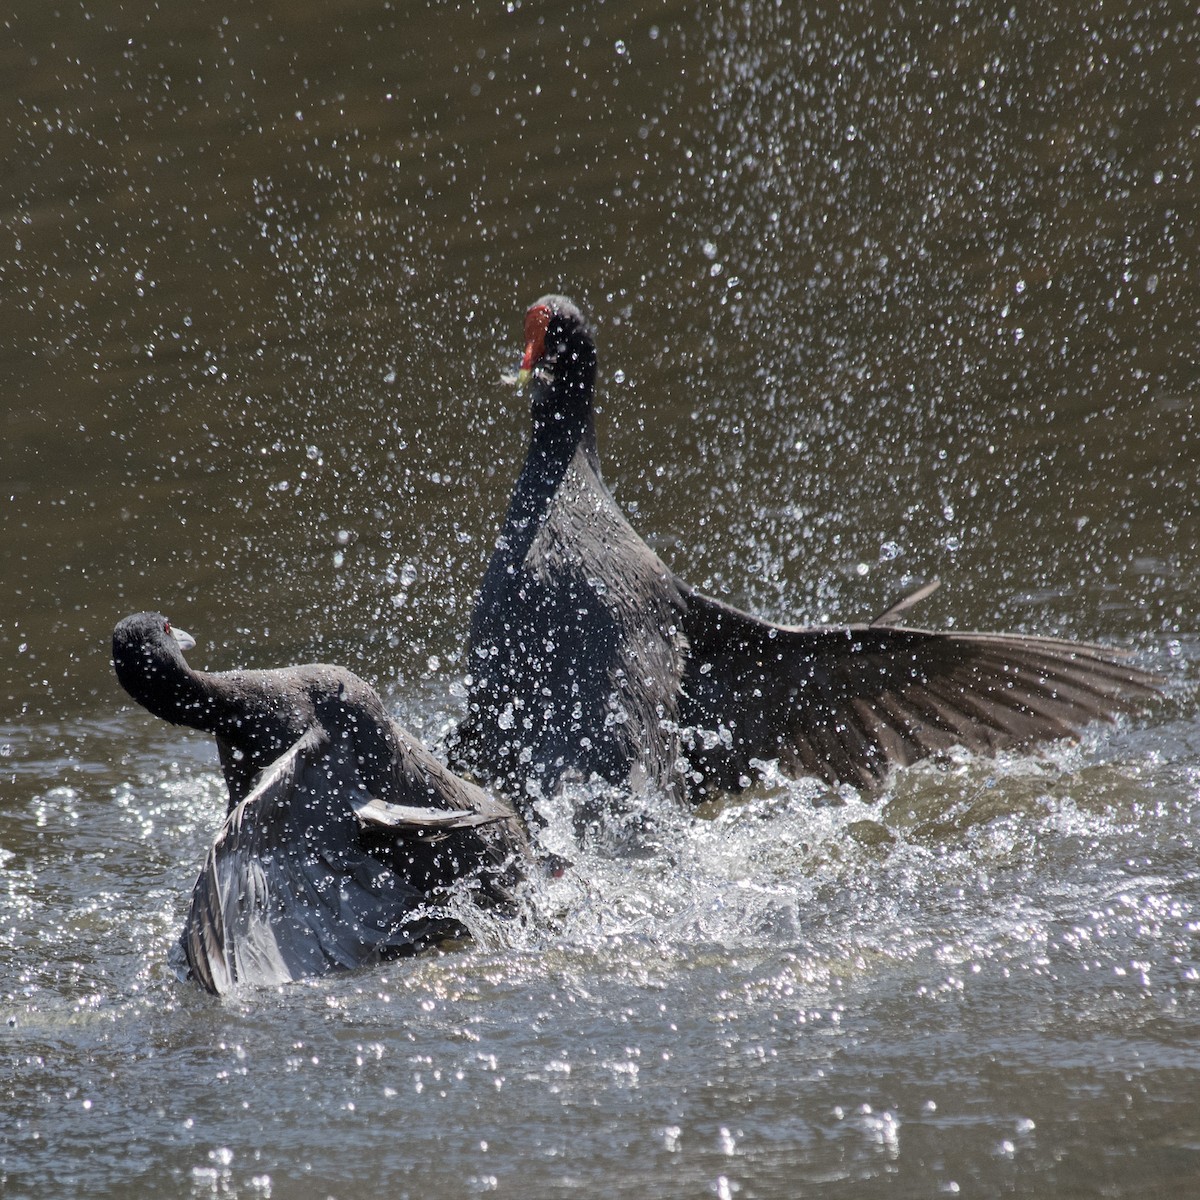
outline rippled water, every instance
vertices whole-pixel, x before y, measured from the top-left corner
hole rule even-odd
[[[163,759],[162,738],[134,717],[85,730],[74,759],[83,770],[5,819],[27,850],[6,868],[7,1058],[6,1194],[332,1194],[389,1189],[404,1194],[564,1194],[582,1187],[643,1195],[649,1178],[667,1194],[783,1195],[800,1186],[831,1195],[1031,1190],[1062,1181],[1065,1194],[1168,1194],[1193,1177],[1198,1143],[1192,1080],[1200,1063],[1196,729],[1182,721],[1148,734],[1110,734],[1046,758],[912,772],[880,806],[813,807],[815,787],[780,785],[700,820],[664,818],[654,854],[572,844],[577,869],[530,894],[524,922],[478,921],[473,945],[416,961],[219,1003],[173,981],[164,964],[191,874],[218,819],[221,785],[192,740]],[[114,735],[126,747],[116,768],[108,762]],[[566,847],[569,822],[550,831]]]
[[[646,1195],[1179,1197],[1200,1177],[1200,785],[1197,368],[1196,22],[1186,7],[997,13],[980,4],[922,5],[919,12],[611,3],[595,7],[260,4],[135,15],[104,1],[64,10],[18,5],[0,45],[0,381],[6,401],[0,453],[0,1002],[6,1067],[0,1086],[0,1191],[6,1196]],[[526,420],[496,379],[514,360],[523,306],[552,286],[581,298],[599,323],[605,473],[651,543],[691,582],[778,618],[858,621],[921,578],[945,580],[920,620],[1116,641],[1169,680],[1148,713],[1030,757],[952,761],[903,773],[874,804],[779,780],[691,817],[647,799],[653,834],[611,827],[581,844],[554,810],[545,838],[576,864],[561,880],[531,883],[520,921],[471,915],[475,939],[444,954],[218,1003],[173,979],[165,960],[224,801],[211,745],[131,709],[110,675],[106,641],[120,615],[154,605],[198,637],[201,667],[342,661],[377,683],[398,717],[438,747],[456,714],[469,609],[523,446]]]

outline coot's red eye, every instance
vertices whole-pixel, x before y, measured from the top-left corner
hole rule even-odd
[[[163,629],[164,633],[171,633],[171,627],[168,619],[164,621]]]

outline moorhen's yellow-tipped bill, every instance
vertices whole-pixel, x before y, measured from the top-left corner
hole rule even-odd
[[[533,368],[545,356],[545,338],[552,315],[549,306],[542,304],[535,304],[527,312],[524,326],[525,348],[517,378],[518,386],[523,388],[529,381]]]

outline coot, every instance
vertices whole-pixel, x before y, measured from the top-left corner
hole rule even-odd
[[[1087,722],[1123,711],[1155,691],[1155,677],[1128,664],[1118,650],[1057,639],[990,633],[938,632],[893,624],[915,595],[872,623],[833,628],[775,626],[697,591],[673,573],[633,530],[602,480],[592,406],[597,359],[592,331],[578,307],[564,296],[546,295],[525,314],[525,350],[517,383],[529,388],[533,434],[471,619],[468,710],[453,747],[458,761],[529,809],[531,795],[552,791],[565,776],[636,788],[651,784],[690,802],[750,784],[756,762],[776,760],[783,771],[868,790],[881,784],[890,769],[957,745],[984,752],[1070,735]]]
[[[241,985],[269,985],[363,965],[461,932],[446,906],[450,893],[464,891],[481,904],[508,906],[526,860],[527,844],[513,809],[451,773],[390,717],[373,689],[346,669],[320,664],[265,671],[202,672],[191,669],[181,652],[196,643],[158,613],[140,613],[121,620],[113,633],[113,663],[119,682],[137,702],[167,721],[215,734],[230,796],[230,810],[198,877],[180,943],[187,968],[200,985],[219,995]]]

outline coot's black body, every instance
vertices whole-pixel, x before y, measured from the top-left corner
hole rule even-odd
[[[373,689],[346,669],[320,664],[267,671],[199,672],[189,667],[181,651],[195,644],[158,613],[141,613],[120,621],[113,634],[113,662],[119,681],[134,699],[162,719],[215,734],[229,790],[229,812],[196,884],[181,943],[191,974],[210,991],[226,992],[238,984],[267,984],[352,967],[416,947],[461,930],[444,905],[451,891],[464,891],[484,904],[509,904],[526,860],[527,844],[513,809],[451,773],[389,716]]]
[[[529,308],[520,383],[529,385],[533,436],[471,619],[468,712],[453,747],[458,761],[529,807],[529,797],[554,790],[564,777],[594,778],[623,787],[657,786],[689,801],[745,787],[757,774],[753,762],[776,760],[784,771],[868,789],[879,785],[893,765],[907,764],[956,744],[985,752],[1073,733],[1082,723],[1120,711],[1154,691],[1154,677],[1127,664],[1117,650],[1054,639],[987,633],[947,633],[893,626],[906,602],[873,624],[836,628],[795,628],[771,624],[698,592],[674,574],[630,527],[601,477],[593,412],[596,354],[592,331],[574,303],[550,294]]]

